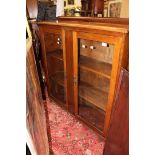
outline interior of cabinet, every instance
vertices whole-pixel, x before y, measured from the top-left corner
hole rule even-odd
[[[78,115],[94,126],[98,129],[102,131],[103,131],[104,125],[104,120],[106,112],[106,108],[108,100],[109,91],[111,75],[112,67],[112,63],[114,47],[113,45],[106,43],[97,41],[87,40],[79,38],[78,41],[78,92]]]
[[[57,100],[64,105],[65,103],[66,105],[66,99],[65,90],[66,90],[64,82],[64,65],[63,54],[62,43],[62,39],[60,34],[49,33],[45,33],[45,45],[46,51],[47,65],[49,86],[49,95],[53,97]]]
[[[47,54],[49,52],[51,52],[57,50],[62,50],[62,39],[61,34],[57,33],[59,34],[55,33],[45,33],[44,38],[45,42],[45,46]]]

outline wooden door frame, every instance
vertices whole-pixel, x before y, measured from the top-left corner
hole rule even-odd
[[[75,110],[75,114],[78,115],[78,44],[77,42],[78,38],[86,39],[90,40],[106,42],[114,45],[114,53],[113,57],[112,66],[111,76],[109,93],[108,98],[106,110],[105,120],[103,132],[103,136],[106,137],[109,126],[111,113],[112,111],[113,101],[115,94],[115,90],[117,83],[118,76],[120,71],[119,72],[120,65],[121,67],[122,51],[121,49],[122,45],[122,41],[123,41],[122,37],[114,37],[111,35],[98,34],[92,33],[90,36],[90,33],[80,32],[75,32],[74,30],[73,35],[73,62],[74,70],[73,75],[74,73],[74,79],[77,80],[77,84],[75,85],[74,86],[74,100]]]

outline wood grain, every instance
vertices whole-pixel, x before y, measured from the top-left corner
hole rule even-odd
[[[72,21],[81,22],[91,22],[93,24],[95,22],[102,23],[117,24],[129,25],[129,19],[127,18],[109,18],[111,17],[105,18],[91,17],[70,17],[62,16],[57,18],[59,19],[57,20],[61,21],[65,21],[74,22]]]
[[[113,32],[126,33],[128,33],[128,26],[126,25],[117,24],[103,23],[96,23],[82,22],[84,23],[80,22],[60,22],[62,21],[58,22],[54,21],[55,22],[50,21],[52,22],[46,21],[42,21],[44,22],[37,22],[38,25],[42,25],[57,26],[63,27],[76,28],[80,28],[84,29],[85,28],[87,29],[102,30]]]
[[[95,88],[108,93],[109,92],[110,80],[103,76],[87,70],[80,68],[79,67],[79,71],[80,77],[79,75],[79,80],[93,86],[94,88],[95,86]]]
[[[110,125],[107,138],[105,145],[104,151],[103,155],[129,155],[129,74],[126,70],[122,68],[119,80],[119,82],[114,104],[112,113],[111,118]]]
[[[64,72],[59,72],[55,74],[50,76],[49,78],[53,80],[59,84],[60,85],[64,87]]]
[[[55,50],[51,52],[47,52],[47,57],[50,56],[51,56],[59,60],[63,61],[63,51],[60,49],[61,50],[57,49],[59,50]]]
[[[75,115],[78,115],[78,51],[77,36],[77,32],[73,32],[73,67],[74,65],[73,74],[74,80],[76,80],[76,84],[72,85],[74,86],[74,102],[75,108],[74,106],[75,110]]]
[[[114,46],[110,44],[106,43],[107,45],[107,47],[105,47],[101,44],[103,44],[106,42],[93,41],[86,39],[88,40],[80,39],[80,53],[81,55],[91,57],[93,59],[95,59],[99,61],[108,63],[112,64],[114,48]],[[92,46],[95,48],[93,49],[89,48]],[[86,46],[84,49],[83,46]]]
[[[67,89],[68,103],[68,109],[71,113],[75,113],[74,98],[74,78],[73,73],[74,69],[73,62],[73,46],[74,48],[73,41],[73,31],[67,30],[65,28],[64,32],[65,36],[64,40],[65,44],[65,53],[64,51],[65,55],[66,67],[67,85]]]
[[[107,136],[107,132],[109,127],[111,112],[112,111],[113,103],[115,95],[118,79],[119,73],[120,75],[119,71],[121,70],[119,70],[121,66],[120,59],[121,54],[122,50],[121,52],[121,47],[123,40],[122,38],[116,38],[118,39],[116,45],[115,45],[113,63],[112,69],[111,80],[109,93],[108,102],[106,109],[107,115],[106,113],[105,119],[105,123],[103,132],[105,137]]]
[[[55,50],[62,50],[62,45],[63,47],[62,42],[62,38],[60,32],[58,34],[56,33],[50,33],[52,32],[48,33],[46,31],[45,35],[45,39],[44,37],[45,41],[45,46],[47,50],[45,51],[47,52],[51,52]]]
[[[79,82],[79,96],[85,100],[91,103],[97,107],[105,111],[106,111],[106,106],[108,97],[108,93],[105,92],[95,88],[92,86],[84,82]]]
[[[42,97],[40,88],[38,76],[34,58],[33,48],[31,47],[27,54],[26,63],[26,106],[26,123],[27,129],[29,132],[31,136],[32,140],[34,144],[38,155],[49,155],[49,147],[47,133],[45,113],[45,109],[44,109]]]
[[[110,79],[111,75],[112,65],[107,63],[97,61],[94,59],[89,58],[84,56],[80,56],[80,60],[79,64],[80,68],[90,71],[103,76],[109,79]]]
[[[68,110],[69,108],[68,109],[69,106],[69,98],[68,93],[67,78],[67,69],[66,54],[66,48],[65,35],[65,31],[64,30],[60,31],[62,32],[62,41],[63,55],[64,70],[64,85],[65,87],[64,88],[66,100],[66,106]],[[61,55],[60,57],[62,57]]]

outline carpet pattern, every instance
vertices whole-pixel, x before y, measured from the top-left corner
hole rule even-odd
[[[78,120],[71,114],[60,107],[54,102],[48,99],[47,102],[47,109],[48,113],[49,125],[50,130],[48,130],[50,137],[50,148],[52,145],[52,150],[54,154],[55,155],[102,155],[104,147],[104,142],[103,138],[84,124]]]

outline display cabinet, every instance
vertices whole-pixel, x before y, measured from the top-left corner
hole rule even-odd
[[[121,67],[127,68],[128,64],[128,25],[122,24],[117,24],[103,23],[83,22],[59,21],[57,22],[38,22],[39,28],[41,33],[42,53],[42,60],[46,76],[48,92],[49,96],[57,102],[64,106],[69,112],[73,113],[76,117],[84,122],[93,129],[105,137],[106,137],[109,127],[111,117],[111,113],[115,96],[117,85]]]

